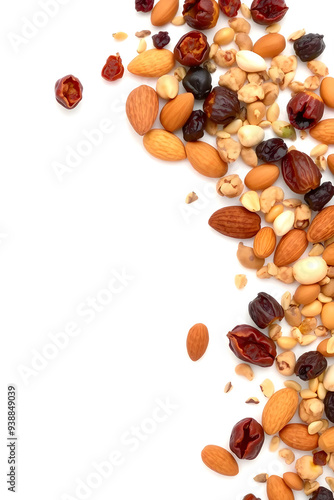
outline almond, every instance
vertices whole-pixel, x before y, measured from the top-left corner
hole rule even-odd
[[[279,168],[275,165],[270,164],[266,164],[254,168],[247,174],[244,181],[246,186],[251,190],[257,191],[259,190],[263,190],[273,185],[278,178],[280,174]]]
[[[176,15],[179,7],[179,0],[159,0],[154,7],[151,13],[151,22],[153,26],[162,26],[172,21]]]
[[[322,255],[323,258],[329,266],[334,266],[334,243],[332,243],[325,249]]]
[[[305,285],[300,285],[296,290],[294,296],[294,300],[299,304],[305,305],[309,304],[315,300],[316,300],[318,296],[321,291],[320,285],[316,283],[317,284]]]
[[[279,433],[281,440],[288,446],[295,449],[303,451],[308,451],[318,448],[318,443],[319,435],[317,434],[310,435],[308,432],[308,425],[298,423],[294,424],[290,424],[285,426]]]
[[[217,150],[212,146],[202,141],[198,141],[194,142],[188,142],[186,145],[186,151],[188,159],[192,166],[196,170],[203,175],[213,178],[217,178],[221,177],[225,175],[227,171],[227,165],[220,157]]]
[[[276,266],[281,267],[285,267],[299,259],[302,255],[308,246],[308,242],[306,233],[302,230],[298,229],[293,229],[283,236],[280,241],[276,249],[274,257],[274,262]]]
[[[146,85],[142,85],[134,90],[128,96],[126,104],[126,111],[129,121],[136,132],[140,135],[145,135],[152,127],[156,119],[159,109],[159,101],[158,96],[154,89]]]
[[[319,439],[319,447],[324,451],[328,453],[333,453],[334,451],[334,427],[331,427],[322,434]]]
[[[193,110],[194,104],[194,97],[192,93],[188,92],[179,95],[174,99],[168,102],[162,109],[160,116],[160,121],[164,128],[170,132],[173,132],[178,129],[182,127],[186,122],[190,116]]]
[[[328,353],[327,350],[327,346],[329,339],[325,339],[319,343],[317,347],[317,351],[321,353],[324,357],[334,357],[334,353]]]
[[[308,241],[312,243],[315,243],[327,240],[334,236],[334,204],[320,211],[316,216],[312,222],[309,228],[307,235]]]
[[[273,475],[268,478],[267,483],[267,492],[268,500],[294,500],[294,496],[292,491],[287,485],[281,477]]]
[[[145,77],[160,77],[169,73],[175,64],[174,54],[170,51],[166,49],[150,49],[140,54],[132,60],[129,64],[127,68],[130,73],[140,76]]]
[[[196,324],[189,330],[187,338],[187,349],[189,357],[193,361],[198,361],[205,353],[208,346],[209,340],[209,335],[207,327],[201,323]]]
[[[184,146],[181,140],[173,134],[164,130],[157,129],[153,129],[145,134],[143,141],[144,146],[149,153],[153,156],[159,159],[167,161],[176,161],[185,159],[186,157]]]
[[[259,55],[264,58],[272,58],[279,55],[284,50],[286,46],[286,42],[285,37],[278,33],[273,33],[264,36],[259,39],[255,44],[253,48],[253,52],[257,53]]]
[[[303,480],[296,473],[292,472],[287,472],[283,474],[283,479],[286,484],[293,490],[295,490],[299,491],[303,490],[304,484]]]
[[[321,143],[328,144],[334,144],[334,119],[327,119],[320,121],[317,125],[310,130],[310,135],[315,139]]]
[[[250,212],[242,206],[232,206],[220,209],[213,214],[209,220],[209,225],[214,229],[220,233],[227,236],[239,239],[246,239],[251,238],[257,234],[261,227],[261,218],[255,213]]]
[[[274,252],[276,245],[276,237],[275,233],[271,227],[264,227],[256,234],[253,247],[254,252],[257,258],[266,258],[270,256]]]
[[[320,94],[323,100],[327,107],[334,108],[334,78],[332,77],[327,77],[322,80],[322,82],[320,88]]]
[[[239,468],[237,463],[231,453],[224,449],[218,446],[212,445],[207,445],[203,450],[201,455],[203,460],[204,464],[212,470],[220,474],[227,476],[236,476],[239,472]]]
[[[269,399],[264,408],[262,416],[262,424],[265,432],[269,435],[274,435],[289,423],[296,411],[298,406],[298,394],[294,389],[286,388],[278,391]]]

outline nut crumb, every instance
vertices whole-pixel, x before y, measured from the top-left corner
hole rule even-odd
[[[188,194],[185,201],[188,204],[190,204],[196,201],[197,199],[198,201],[198,197],[195,192],[192,192]]]
[[[117,41],[123,41],[128,38],[128,35],[124,32],[116,32],[118,33],[113,33],[113,38]]]
[[[264,473],[262,473],[257,475],[252,479],[256,482],[261,483],[266,483],[268,479],[268,474]]]
[[[235,284],[236,288],[240,290],[244,288],[247,284],[248,281],[246,275],[242,274],[239,274],[235,276]]]
[[[254,397],[252,397],[248,398],[245,402],[247,404],[259,404],[259,402],[258,398]]]
[[[301,29],[299,30],[294,32],[290,35],[288,36],[287,40],[293,42],[297,40],[303,36],[305,35],[306,31],[305,29]]]
[[[141,30],[143,31],[139,31],[135,33],[135,36],[138,38],[144,38],[151,35],[151,31],[149,30]]]
[[[229,382],[225,385],[224,392],[225,393],[229,393],[233,388],[232,384],[233,383]]]
[[[279,436],[274,436],[271,440],[269,447],[269,449],[271,452],[275,452],[277,451],[280,444],[280,440]]]

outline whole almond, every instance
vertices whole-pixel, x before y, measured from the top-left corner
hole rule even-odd
[[[177,137],[171,133],[164,130],[157,129],[153,129],[146,133],[143,140],[144,146],[149,153],[153,156],[159,159],[167,161],[176,161],[185,159],[186,155],[184,146],[181,140]]]
[[[267,486],[267,492],[268,500],[294,500],[294,496],[292,491],[287,485],[281,477],[273,475],[268,478],[266,486]]]
[[[332,243],[325,249],[322,255],[323,259],[326,261],[329,266],[334,266],[334,243]]]
[[[308,425],[299,423],[293,423],[285,426],[279,433],[281,440],[288,446],[295,449],[303,451],[309,451],[317,448],[318,444],[319,435],[317,434],[310,435],[308,432]]]
[[[331,119],[326,119],[321,121],[314,127],[310,130],[310,135],[315,139],[321,143],[327,144],[334,144],[334,120],[333,118]]]
[[[128,96],[126,104],[126,110],[127,116],[134,130],[140,135],[145,135],[152,127],[156,119],[159,109],[159,100],[157,94],[154,89],[146,85],[142,85],[134,90]]]
[[[320,211],[316,216],[312,222],[308,230],[307,237],[309,242],[314,243],[324,241],[331,238],[334,234],[334,204]]]
[[[322,98],[326,105],[327,106],[331,108],[334,108],[334,78],[332,77],[327,77],[322,80],[322,82],[320,88],[320,94]]]
[[[196,324],[189,330],[187,338],[187,349],[189,357],[193,361],[198,361],[205,353],[208,346],[209,340],[209,335],[207,327],[201,323]]]
[[[283,236],[280,241],[276,249],[274,257],[274,262],[276,266],[281,267],[285,267],[299,259],[302,255],[308,246],[308,242],[306,233],[302,230],[298,229],[293,229]]]
[[[250,212],[242,206],[232,206],[220,209],[213,214],[209,220],[209,225],[214,229],[223,235],[239,239],[246,239],[251,238],[257,234],[261,227],[261,218],[256,213]]]
[[[154,7],[151,13],[151,22],[153,26],[162,26],[172,21],[176,15],[179,7],[179,0],[159,0]]]
[[[296,290],[294,296],[294,300],[295,300],[297,304],[307,305],[316,300],[321,290],[320,285],[316,283],[317,284],[305,285],[300,285]]]
[[[170,51],[166,49],[150,49],[140,54],[133,59],[129,64],[127,68],[130,73],[140,76],[145,77],[160,77],[169,73],[174,66],[175,62],[174,54]]]
[[[162,109],[160,116],[160,121],[163,126],[167,131],[172,132],[182,127],[186,122],[190,116],[193,110],[194,102],[194,97],[192,93],[187,92],[177,96],[172,100],[167,103]]]
[[[286,42],[285,37],[278,33],[273,33],[265,35],[258,40],[255,44],[253,48],[253,52],[257,53],[259,55],[264,58],[272,58],[279,55],[284,50],[286,46]]]
[[[254,252],[257,258],[266,258],[270,256],[274,252],[276,245],[276,237],[275,233],[271,227],[264,227],[256,234],[253,247]]]
[[[319,439],[319,448],[328,453],[333,453],[334,451],[334,427],[331,427],[322,434],[321,435]]]
[[[268,164],[264,164],[259,166],[258,166],[249,171],[244,180],[246,186],[251,190],[257,191],[261,191],[271,186],[275,183],[278,178],[280,174],[280,170],[276,165]]]
[[[303,490],[304,484],[303,480],[296,473],[292,472],[287,472],[283,474],[283,479],[287,486],[294,490],[300,491]]]
[[[286,388],[278,391],[270,398],[264,408],[262,416],[262,425],[265,431],[269,435],[274,435],[289,423],[296,411],[298,406],[298,394],[294,389]]]
[[[201,455],[204,463],[207,467],[216,472],[223,475],[228,476],[236,476],[239,472],[239,468],[237,463],[232,454],[223,448],[213,445],[207,445],[203,450]]]
[[[220,157],[217,150],[214,147],[207,143],[202,141],[198,141],[194,142],[186,142],[186,153],[189,161],[195,170],[201,174],[208,177],[215,178],[219,178],[225,175],[227,171],[227,165]]]

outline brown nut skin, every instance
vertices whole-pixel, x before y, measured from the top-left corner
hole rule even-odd
[[[262,448],[264,441],[264,432],[262,427],[254,418],[245,418],[237,423],[233,428],[231,433],[229,445],[232,452],[240,459],[253,460],[258,456]]]
[[[206,35],[198,31],[194,30],[187,33],[181,37],[174,49],[174,54],[176,59],[180,64],[191,67],[194,66],[198,66],[208,59],[209,54],[210,50]]]
[[[321,119],[324,113],[324,102],[318,95],[310,91],[306,91],[304,92],[300,92],[290,100],[287,106],[287,111],[290,123],[296,128],[300,130],[306,130],[316,125]]]
[[[219,16],[219,6],[215,0],[185,0],[182,13],[187,24],[191,27],[195,29],[202,30],[213,28],[217,23]]]
[[[240,102],[237,93],[225,87],[216,86],[213,89],[206,99],[203,105],[203,109],[209,119],[216,123],[226,126],[237,118],[239,117],[241,111]]]
[[[297,150],[292,150],[282,159],[282,172],[285,182],[292,191],[298,194],[305,194],[311,190],[317,188],[320,184],[322,176],[318,168],[312,159],[308,155]]]
[[[272,366],[275,360],[277,352],[275,344],[272,340],[255,328],[249,325],[243,324],[245,325],[239,325],[227,334],[229,341],[229,346],[233,353],[240,359],[244,361],[258,366],[267,367]]]
[[[252,494],[248,494],[242,499],[245,500],[260,500],[260,499],[256,497]]]
[[[277,302],[275,298],[266,293],[260,292],[254,300],[250,302],[248,307],[249,313],[252,319],[259,328],[264,329],[277,320],[282,320],[284,316],[284,311],[281,305]]]
[[[275,23],[279,21],[284,17],[288,10],[284,0],[253,0],[250,8],[252,17],[254,22],[258,24],[265,25],[270,25]]]

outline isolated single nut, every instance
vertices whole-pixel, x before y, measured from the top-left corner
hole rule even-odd
[[[245,363],[239,363],[235,368],[235,373],[246,378],[250,381],[252,381],[254,378],[254,373],[250,365],[249,365]]]
[[[296,357],[293,351],[285,351],[277,356],[276,359],[276,366],[278,370],[282,375],[286,376],[290,376],[294,374],[294,371],[296,363]]]
[[[165,75],[161,77],[157,80],[156,89],[157,93],[161,98],[166,99],[173,99],[178,95],[179,89],[179,82],[175,76],[171,75]]]
[[[328,75],[329,73],[328,67],[323,62],[316,60],[312,60],[314,61],[309,61],[307,64],[308,69],[317,76],[322,77],[324,77]]]
[[[260,385],[261,390],[265,397],[269,398],[274,394],[275,390],[273,382],[269,379],[265,379]]]
[[[320,257],[308,257],[298,261],[293,267],[293,273],[295,278],[300,284],[307,285],[318,283],[320,281],[326,276],[327,272],[327,264],[325,260]]]
[[[247,285],[248,281],[246,275],[242,274],[239,274],[235,276],[235,284],[236,288],[240,290],[243,289]]]
[[[246,268],[251,269],[255,269],[257,270],[263,267],[264,263],[264,259],[256,257],[253,248],[245,246],[243,243],[239,243],[238,247],[237,256],[238,259],[241,265],[242,265]]]
[[[290,123],[285,121],[278,120],[272,123],[272,128],[275,134],[279,137],[284,139],[288,139],[295,140],[296,138],[296,132],[294,128]]]
[[[284,459],[284,460],[287,465],[291,465],[294,461],[295,460],[295,456],[291,449],[285,448],[284,448],[279,451],[279,456]]]
[[[279,436],[273,436],[270,443],[269,448],[269,449],[271,452],[275,452],[277,451],[280,444],[280,440]]]
[[[290,35],[288,36],[287,40],[290,41],[295,41],[305,35],[306,32],[305,29],[301,29],[299,30],[294,32]]]
[[[322,475],[323,471],[322,467],[318,465],[315,465],[313,461],[313,456],[305,455],[297,460],[295,465],[297,474],[304,480],[315,481],[318,477]]]
[[[235,174],[231,174],[233,175],[226,176],[220,179],[217,183],[216,189],[219,195],[228,197],[229,198],[233,198],[241,195],[242,191],[243,191],[244,187],[243,183],[239,176]]]
[[[303,490],[304,484],[303,480],[295,473],[291,472],[285,472],[283,475],[283,479],[284,481],[290,489],[294,490],[299,491]]]

